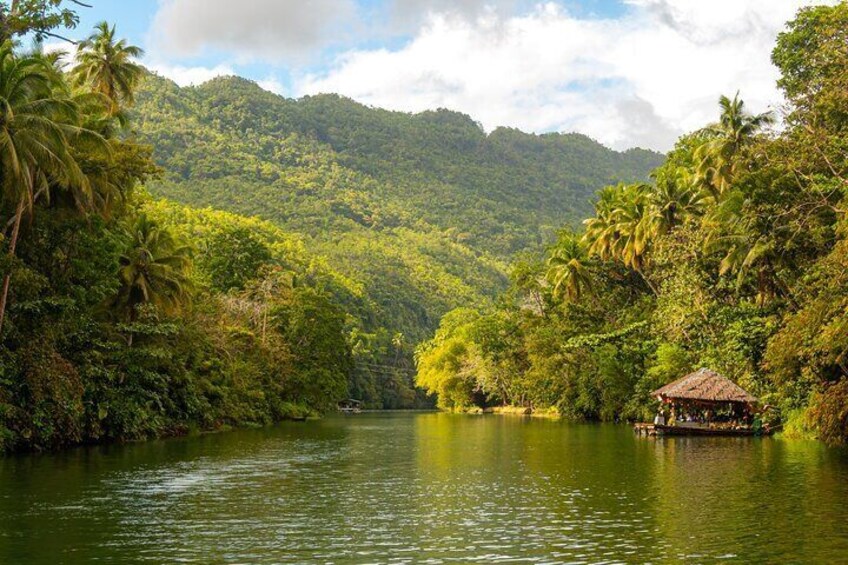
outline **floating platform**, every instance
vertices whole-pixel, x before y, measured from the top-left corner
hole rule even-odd
[[[679,425],[673,426],[648,423],[636,423],[634,426],[634,431],[637,435],[652,436],[722,436],[749,437],[759,435],[770,435],[776,430],[772,429],[764,428],[758,432],[751,428],[714,428],[696,425]]]

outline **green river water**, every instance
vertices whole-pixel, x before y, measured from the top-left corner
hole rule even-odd
[[[626,426],[577,424],[503,416],[465,416],[434,413],[373,413],[148,443],[75,449],[58,454],[14,456],[0,459],[0,563],[498,563],[707,563],[848,562],[848,452],[812,442],[745,438],[639,438]]]

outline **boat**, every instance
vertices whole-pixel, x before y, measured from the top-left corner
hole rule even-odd
[[[348,414],[356,414],[362,412],[362,401],[354,399],[348,399],[338,403],[337,407],[340,412]]]

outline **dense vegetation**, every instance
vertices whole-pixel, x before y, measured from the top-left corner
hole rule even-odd
[[[466,116],[442,110],[414,115],[371,109],[331,94],[289,101],[240,78],[222,78],[188,89],[149,74],[135,62],[141,51],[119,39],[105,22],[77,47],[71,67],[60,56],[21,49],[20,38],[74,25],[77,17],[58,0],[34,0],[0,8],[0,212],[3,216],[0,305],[0,450],[46,448],[82,442],[132,439],[272,421],[326,410],[348,395],[382,408],[424,406],[435,393],[441,406],[458,409],[496,404],[555,409],[569,417],[608,420],[645,417],[650,390],[701,364],[717,369],[778,407],[790,430],[837,442],[848,439],[848,253],[848,228],[844,214],[848,168],[848,4],[804,9],[779,38],[773,56],[788,103],[780,128],[769,129],[776,116],[748,114],[739,97],[720,99],[719,121],[682,138],[666,158],[639,149],[617,154],[580,135],[530,135],[503,128],[488,134]],[[417,390],[412,357],[414,347],[435,330],[435,337],[417,347]],[[580,229],[577,214],[591,214]]]
[[[654,170],[651,183],[617,184],[604,188],[583,230],[564,229],[542,258],[529,257],[515,265],[512,285],[495,310],[459,309],[445,316],[435,337],[418,349],[419,384],[438,395],[442,407],[463,409],[474,405],[501,404],[554,408],[571,417],[606,420],[649,417],[650,391],[698,366],[709,366],[727,375],[778,408],[792,433],[813,433],[830,442],[848,441],[848,225],[845,216],[848,170],[848,3],[803,9],[778,38],[771,60],[781,72],[779,84],[788,101],[782,128],[768,129],[777,116],[748,114],[741,99],[721,97],[719,121],[681,138],[663,165]]]
[[[420,406],[421,394],[414,391],[413,347],[432,333],[441,316],[456,306],[484,307],[508,286],[507,264],[516,250],[532,248],[555,236],[555,227],[589,209],[595,190],[611,180],[643,180],[662,157],[642,149],[617,154],[581,135],[530,135],[502,128],[488,135],[467,116],[444,110],[413,115],[368,108],[338,96],[322,95],[292,101],[265,91],[252,82],[235,77],[219,78],[198,87],[182,88],[167,80],[151,75],[140,86],[133,112],[138,137],[149,144],[164,174],[147,185],[152,194],[195,207],[210,207],[267,220],[295,235],[316,262],[337,272],[351,284],[333,295],[352,318],[350,326],[355,368],[349,393],[376,408]]]
[[[30,31],[48,31],[68,21],[58,2],[23,2],[1,13],[4,33],[0,47],[0,175],[4,224],[0,318],[0,449],[49,448],[78,442],[140,438],[238,424],[261,423],[327,409],[346,394],[354,368],[353,348],[373,336],[354,334],[356,307],[367,313],[360,288],[304,250],[299,240],[271,225],[221,213],[194,211],[149,198],[139,186],[160,174],[149,149],[129,135],[127,113],[144,70],[132,61],[141,52],[115,37],[114,29],[103,23],[77,48],[74,68],[64,69],[61,57],[22,50],[13,40]]]
[[[432,400],[414,386],[413,346],[435,329],[441,315],[459,305],[485,308],[507,285],[506,260],[513,251],[540,243],[551,227],[571,218],[568,210],[587,206],[594,188],[613,179],[643,179],[661,157],[645,150],[615,153],[581,136],[531,136],[503,129],[488,136],[467,117],[442,110],[414,116],[369,109],[332,95],[294,101],[275,96],[242,79],[228,78],[185,90],[148,73],[135,62],[142,51],[118,38],[113,27],[103,23],[67,57],[23,49],[22,37],[52,37],[58,28],[76,26],[75,2],[35,0],[0,6],[0,174],[4,223],[0,311],[0,450],[41,449],[82,442],[132,439],[272,421],[326,410],[348,395],[385,408],[431,405]]]

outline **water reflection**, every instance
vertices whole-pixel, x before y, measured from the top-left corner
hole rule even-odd
[[[133,445],[80,449],[61,454],[0,458],[0,563],[252,562],[382,563],[517,562],[573,563],[691,561],[836,561],[848,554],[848,458],[845,451],[827,449],[816,443],[736,438],[636,438],[627,427],[570,424],[493,416],[476,417],[429,413],[392,415],[368,414],[272,428]]]

